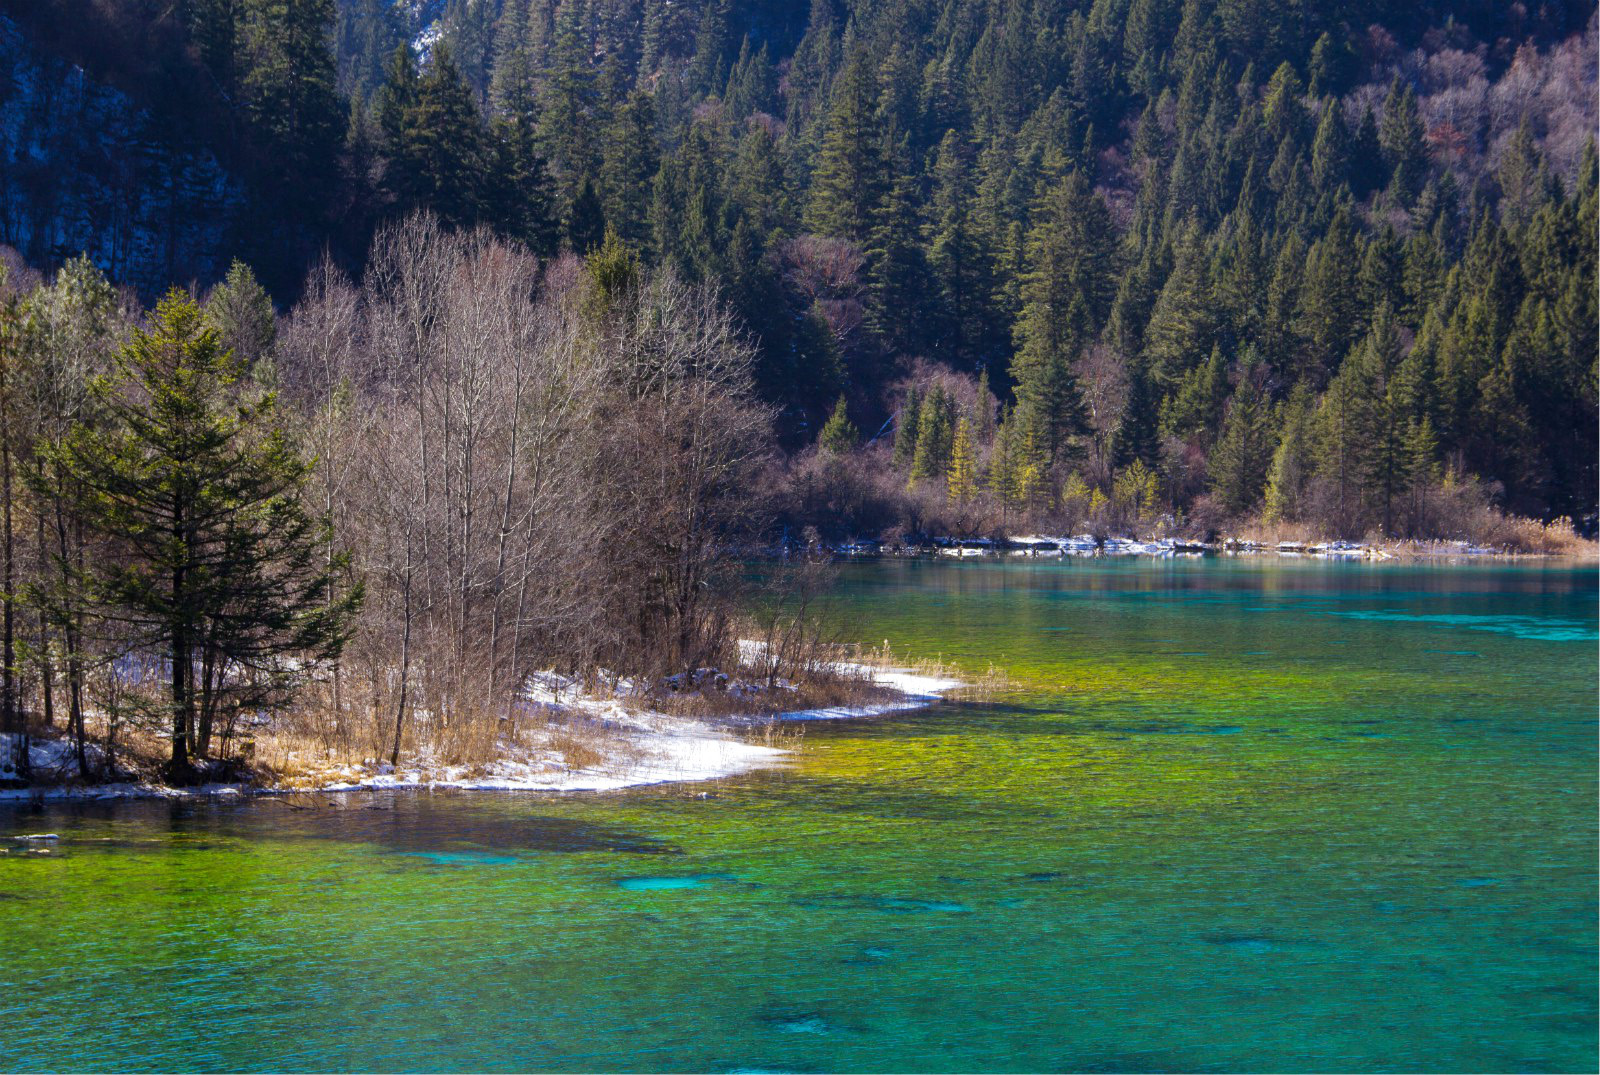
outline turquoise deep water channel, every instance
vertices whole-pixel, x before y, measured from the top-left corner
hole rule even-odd
[[[224,805],[155,803],[0,810],[0,833],[60,832],[55,851],[0,856],[0,1069],[285,1069],[733,1071],[1595,1070],[1596,1058],[1596,570],[1558,566],[1366,566],[1309,562],[1132,560],[1027,564],[902,562],[845,566],[837,589],[841,620],[858,639],[1011,677],[989,704],[954,702],[871,720],[810,725],[792,766],[722,782],[596,795],[418,794]]]

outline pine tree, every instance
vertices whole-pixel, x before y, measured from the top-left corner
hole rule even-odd
[[[994,437],[996,426],[995,421],[994,398],[990,385],[989,370],[985,368],[980,370],[974,402],[974,435],[979,444],[989,443]]]
[[[25,354],[21,305],[16,295],[0,293],[0,496],[4,499],[0,507],[0,732],[4,733],[12,752],[9,767],[25,779],[29,775],[30,763],[28,730],[20,696],[17,645],[18,572],[17,541],[17,471],[24,443],[17,396],[24,373]],[[7,270],[0,266],[0,288],[6,283]]]
[[[993,243],[971,212],[973,191],[959,136],[949,130],[939,146],[934,166],[935,186],[930,206],[929,264],[940,298],[938,318],[940,348],[956,368],[970,368],[990,358],[998,349],[998,319],[993,308],[996,287]]]
[[[811,200],[806,215],[806,226],[819,233],[842,238],[863,246],[868,242],[890,191],[889,168],[877,112],[877,90],[867,55],[858,48],[835,81],[820,156],[812,180]]]
[[[1405,305],[1403,248],[1398,237],[1391,228],[1386,227],[1366,244],[1358,276],[1359,307],[1368,315],[1385,305],[1397,311]]]
[[[1364,113],[1361,124],[1357,128],[1351,145],[1349,170],[1352,192],[1358,197],[1363,197],[1383,187],[1387,181],[1388,172],[1384,157],[1377,121],[1372,109],[1368,108]]]
[[[740,53],[729,75],[723,98],[732,119],[741,120],[756,112],[771,113],[778,98],[778,84],[777,73],[770,59],[767,45],[763,44],[759,51],[752,51],[750,38],[745,36]]]
[[[493,52],[494,59],[489,88],[489,100],[495,111],[501,114],[530,114],[536,97],[539,68],[531,7],[538,0],[506,0],[500,19],[495,29]]]
[[[1318,191],[1332,191],[1349,179],[1349,135],[1342,118],[1342,108],[1337,100],[1330,97],[1325,100],[1312,147],[1312,179]]]
[[[1024,424],[1018,431],[1019,446],[1015,458],[1015,486],[1017,500],[1023,511],[1030,511],[1047,498],[1049,465],[1048,453],[1039,434],[1033,429]]]
[[[1228,364],[1219,348],[1213,348],[1208,361],[1188,372],[1162,407],[1160,427],[1163,437],[1178,438],[1205,446],[1212,443],[1218,429],[1228,394]]]
[[[818,438],[818,446],[825,453],[837,456],[847,454],[856,448],[860,441],[860,432],[848,417],[846,398],[841,394],[827,422],[823,427]]]
[[[570,206],[565,225],[566,236],[572,250],[581,255],[587,255],[596,249],[607,236],[609,231],[600,199],[591,180],[586,179]]]
[[[1359,337],[1364,327],[1357,272],[1360,255],[1354,228],[1347,210],[1341,207],[1335,215],[1323,237],[1313,246],[1308,261],[1304,285],[1300,292],[1301,304],[1295,330],[1302,343],[1302,351],[1296,375],[1316,387],[1323,385],[1335,366]]]
[[[1268,469],[1263,516],[1267,522],[1298,522],[1305,508],[1305,493],[1316,464],[1313,420],[1314,400],[1309,388],[1300,386],[1283,407],[1282,429]]]
[[[470,91],[446,48],[437,45],[428,67],[411,87],[407,85],[407,62],[397,57],[391,84],[394,88],[381,106],[384,129],[393,131],[390,148],[394,173],[392,185],[405,208],[431,208],[446,222],[458,226],[474,223],[483,215],[490,153],[482,120]]]
[[[448,48],[477,103],[486,103],[489,95],[491,62],[494,50],[495,22],[500,13],[503,0],[451,0],[440,23],[442,29],[441,40]]]
[[[903,174],[895,183],[872,232],[868,252],[870,260],[867,283],[867,312],[869,324],[892,351],[903,354],[918,353],[928,336],[927,329],[931,314],[929,299],[933,290],[925,250],[919,241],[916,190],[912,176]]]
[[[970,420],[964,414],[956,424],[951,447],[950,460],[947,473],[947,491],[949,499],[959,503],[965,503],[975,498],[978,490],[977,459],[977,449]]]
[[[320,202],[343,129],[343,111],[336,93],[337,73],[331,40],[335,21],[335,0],[245,0],[239,29],[243,88],[252,125],[266,136],[270,148],[269,171],[286,195],[309,206]]]
[[[391,155],[398,157],[402,151],[406,128],[411,121],[410,114],[415,105],[419,90],[420,76],[414,55],[408,43],[402,43],[393,50],[385,67],[383,83],[376,96],[376,116],[386,147]],[[390,177],[388,185],[392,191],[399,191],[405,184],[395,177]]]
[[[610,223],[624,240],[638,248],[644,248],[650,238],[648,217],[653,181],[659,166],[657,141],[654,126],[654,102],[648,95],[636,92],[616,113],[605,140],[600,185],[604,193],[602,200],[604,219]]]
[[[532,118],[519,114],[497,119],[493,133],[495,167],[486,193],[485,216],[500,231],[527,244],[538,256],[551,257],[558,251],[560,235],[556,217],[554,188],[545,162],[537,148],[535,127]]]
[[[787,82],[787,125],[793,136],[814,146],[812,139],[838,68],[840,45],[831,0],[812,0],[807,29],[794,53]]]
[[[1428,495],[1441,478],[1438,460],[1438,442],[1430,420],[1425,417],[1418,421],[1414,421],[1408,426],[1405,443],[1405,470],[1408,478],[1407,501],[1408,531],[1414,535],[1430,534],[1432,529],[1426,513]]]
[[[1057,460],[1084,428],[1083,407],[1072,365],[1084,344],[1104,325],[1112,298],[1113,251],[1109,216],[1101,199],[1092,193],[1081,173],[1073,172],[1045,197],[1029,242],[1029,271],[1023,283],[1024,304],[1017,331],[1019,347],[1012,366],[1019,409],[1052,461]]]
[[[51,284],[36,289],[24,300],[25,338],[32,353],[27,369],[26,395],[31,444],[21,466],[35,516],[39,563],[21,595],[38,613],[41,633],[37,655],[47,725],[52,722],[51,685],[58,670],[65,677],[67,722],[77,758],[79,776],[87,781],[92,775],[85,722],[87,676],[91,668],[84,593],[74,582],[88,557],[90,540],[72,506],[71,479],[59,465],[60,447],[74,424],[99,421],[89,393],[89,383],[108,368],[121,331],[118,296],[109,281],[86,256],[67,261]]]
[[[1341,96],[1348,88],[1356,68],[1356,58],[1348,42],[1342,36],[1336,40],[1325,30],[1314,43],[1309,64],[1310,92],[1317,96]]]
[[[249,369],[254,369],[257,363],[268,356],[276,335],[276,317],[270,297],[257,281],[251,269],[241,261],[234,259],[224,281],[212,289],[205,302],[204,314],[207,325],[217,332],[221,344]]]
[[[1377,314],[1372,328],[1360,349],[1346,363],[1352,370],[1358,396],[1354,425],[1357,441],[1355,454],[1365,492],[1374,502],[1384,534],[1393,534],[1396,498],[1409,486],[1406,405],[1393,377],[1401,362],[1401,342],[1390,310],[1386,305]]]
[[[893,451],[893,463],[898,467],[910,466],[915,456],[920,427],[920,415],[922,396],[915,384],[907,386],[901,407],[895,417],[895,427],[896,433]]]
[[[1148,373],[1135,364],[1129,371],[1128,394],[1121,421],[1115,436],[1112,455],[1115,466],[1124,467],[1136,459],[1144,461],[1148,465],[1154,465],[1159,455],[1159,400],[1154,391]]]
[[[271,393],[253,399],[239,389],[243,366],[221,343],[192,300],[174,290],[157,307],[150,321],[117,356],[113,374],[94,383],[93,393],[106,421],[76,426],[60,451],[80,497],[75,507],[92,529],[121,550],[84,580],[115,617],[135,627],[144,643],[164,652],[170,674],[171,780],[182,783],[191,777],[191,756],[205,756],[218,723],[241,709],[276,705],[318,663],[337,657],[345,639],[348,619],[361,598],[357,587],[330,601],[332,577],[344,568],[344,559],[325,560],[327,522],[306,514],[300,496],[312,465],[298,453],[281,425]]]
[[[1005,513],[1021,507],[1021,498],[1019,494],[1019,426],[1007,412],[1002,415],[995,434],[993,451],[988,477],[989,488]]]
[[[727,0],[710,0],[703,6],[693,54],[687,72],[690,86],[701,95],[717,93],[725,87],[728,75],[726,56],[730,45]]]
[[[764,244],[775,245],[794,229],[793,211],[786,186],[778,143],[766,126],[753,125],[740,140],[732,168],[729,185],[730,197]]]
[[[1303,88],[1292,66],[1284,61],[1274,72],[1265,90],[1262,112],[1264,132],[1273,144],[1281,145],[1286,141],[1297,147],[1302,145],[1308,120],[1301,102]]]
[[[1213,346],[1214,325],[1213,316],[1214,307],[1200,225],[1197,219],[1190,218],[1175,245],[1172,268],[1155,302],[1145,334],[1145,363],[1158,386],[1170,390],[1186,373],[1202,362]]]
[[[1270,401],[1260,386],[1265,371],[1252,355],[1242,362],[1239,385],[1228,407],[1220,435],[1208,461],[1210,487],[1223,509],[1233,517],[1252,510],[1260,500],[1273,458],[1275,441]]]
[[[923,401],[919,410],[918,432],[910,476],[911,483],[944,476],[949,464],[955,424],[954,402],[940,385],[935,384]]]
[[[1427,153],[1424,141],[1424,131],[1414,92],[1396,78],[1384,103],[1379,139],[1384,162],[1390,174],[1388,192],[1401,206],[1410,207],[1421,192],[1427,171]]]
[[[1519,228],[1532,220],[1538,210],[1551,196],[1555,183],[1545,166],[1528,119],[1525,115],[1502,154],[1496,177],[1501,193],[1499,208],[1502,223],[1509,228]]]
[[[241,24],[244,6],[237,0],[191,0],[186,9],[190,37],[206,66],[224,92],[232,94],[238,90],[238,54],[241,44]]]
[[[566,192],[573,192],[580,181],[595,175],[598,170],[596,139],[604,128],[604,120],[597,121],[598,97],[592,50],[585,38],[585,28],[582,24],[584,4],[570,3],[561,6],[545,76],[546,88],[541,95],[541,140],[544,156],[559,168]]]
[[[1347,362],[1322,395],[1315,417],[1314,454],[1316,476],[1329,494],[1329,502],[1322,506],[1323,521],[1331,524],[1341,535],[1354,536],[1363,528],[1359,500],[1361,459],[1361,389],[1354,374],[1355,362]]]
[[[636,252],[629,248],[613,230],[607,229],[596,249],[588,255],[585,263],[590,287],[585,303],[585,313],[591,323],[601,323],[610,312],[629,299],[640,287],[642,271]]]

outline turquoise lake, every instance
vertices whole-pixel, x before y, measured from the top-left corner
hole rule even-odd
[[[287,801],[0,808],[0,836],[49,831],[63,838],[48,854],[0,840],[0,1069],[146,1070],[955,1071],[1592,1071],[1596,1069],[1597,574],[1595,568],[1545,564],[1377,565],[1265,559],[1125,560],[852,563],[841,568],[832,610],[847,637],[1009,678],[988,702],[956,701],[874,719],[809,725],[791,765],[721,782],[567,796],[489,793],[316,796]]]

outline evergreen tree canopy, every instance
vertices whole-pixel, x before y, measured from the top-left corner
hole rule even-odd
[[[331,584],[346,558],[326,559],[326,523],[305,511],[300,495],[311,470],[276,417],[275,395],[252,395],[241,381],[244,366],[221,342],[194,302],[175,290],[155,309],[149,329],[138,330],[115,360],[113,371],[90,386],[103,420],[76,426],[59,450],[78,499],[75,508],[88,525],[122,550],[81,581],[94,601],[109,606],[137,631],[136,642],[166,652],[170,677],[171,778],[186,781],[192,756],[203,756],[220,721],[242,708],[270,704],[318,662],[335,659],[345,642],[345,623],[362,596],[358,586],[334,598]]]

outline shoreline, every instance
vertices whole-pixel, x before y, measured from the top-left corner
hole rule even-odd
[[[145,782],[93,784],[45,784],[0,789],[0,808],[50,804],[145,800],[200,801],[368,791],[416,791],[433,790],[558,793],[616,791],[669,783],[696,783],[741,775],[758,769],[781,767],[795,754],[791,748],[753,741],[739,732],[822,720],[855,719],[925,708],[965,684],[955,679],[899,669],[850,664],[843,666],[869,674],[873,685],[893,692],[892,698],[870,704],[829,706],[780,712],[769,717],[753,715],[701,719],[625,709],[617,698],[576,697],[564,702],[538,700],[565,715],[596,723],[609,735],[609,750],[598,764],[571,769],[540,745],[509,751],[490,762],[475,766],[451,766],[433,762],[426,754],[393,768],[384,763],[331,767],[311,774],[308,782],[216,783],[180,788]]]
[[[1600,562],[1600,548],[1583,553],[1523,551],[1472,544],[1464,541],[1371,543],[1338,541],[1287,541],[1271,542],[1233,537],[1212,541],[1167,538],[1144,540],[1117,537],[1099,538],[1086,534],[1069,537],[1028,535],[998,538],[966,538],[938,537],[913,545],[895,545],[872,541],[851,541],[825,547],[828,552],[843,559],[1061,559],[1143,557],[1159,559],[1221,557],[1270,557],[1376,563],[1400,563],[1424,561],[1459,563],[1547,561],[1582,563]]]

